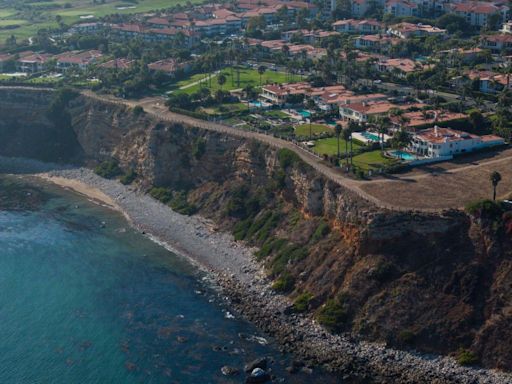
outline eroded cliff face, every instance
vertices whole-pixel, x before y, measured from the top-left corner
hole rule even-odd
[[[293,298],[307,292],[313,296],[308,311],[319,312],[327,299],[337,303],[336,330],[354,332],[372,340],[381,340],[400,347],[447,353],[466,348],[472,349],[486,366],[512,369],[512,292],[512,245],[509,219],[474,217],[455,211],[438,214],[401,213],[382,210],[327,180],[304,164],[291,152],[273,149],[262,144],[181,125],[156,121],[145,114],[137,115],[127,107],[103,103],[79,95],[66,106],[70,119],[71,134],[66,139],[73,151],[64,159],[91,165],[114,157],[123,169],[133,169],[138,175],[135,185],[144,190],[156,186],[184,192],[189,203],[197,207],[200,214],[213,219],[220,229],[233,232],[236,238],[260,247],[257,257],[266,265],[269,275],[277,281],[276,287],[285,291]],[[55,140],[55,122],[45,116],[52,97],[48,94],[18,90],[12,91],[0,90],[0,155],[36,157],[47,160],[35,147],[56,148],[47,140]]]

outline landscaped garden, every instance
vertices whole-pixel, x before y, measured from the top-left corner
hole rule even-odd
[[[316,135],[328,133],[334,133],[334,128],[324,124],[318,124],[312,123],[311,125],[306,123],[306,124],[295,125],[295,135],[301,137],[309,137],[311,133],[311,135]]]
[[[171,91],[176,92],[184,92],[188,94],[196,93],[201,88],[207,88],[214,92],[221,89],[225,91],[229,91],[237,89],[242,89],[248,86],[260,87],[260,75],[257,69],[245,68],[240,69],[240,81],[238,81],[238,70],[234,67],[228,67],[219,72],[211,74],[207,73],[201,73],[192,75],[171,85]],[[296,76],[290,80],[289,75],[283,72],[279,72],[270,70],[266,70],[261,76],[261,84],[274,83],[283,83],[293,81],[299,81],[300,77]],[[225,83],[220,86],[218,78],[222,74],[225,78]]]

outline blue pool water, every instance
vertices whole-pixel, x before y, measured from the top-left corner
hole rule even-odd
[[[291,376],[284,369],[291,359],[279,354],[274,344],[262,345],[239,334],[263,336],[249,323],[226,315],[227,309],[216,293],[202,283],[202,275],[187,262],[130,229],[122,216],[55,187],[30,184],[14,179],[0,178],[0,347],[0,383],[102,384],[243,383],[244,374],[230,378],[222,376],[219,368],[228,365],[240,368],[246,362],[257,357],[269,355],[274,357],[273,373],[291,383],[335,383],[334,377],[316,371],[312,376],[303,374]]]
[[[417,157],[414,155],[404,151],[396,150],[390,152],[391,155],[396,158],[401,159],[408,161],[417,160]]]
[[[367,131],[364,131],[360,133],[360,134],[367,139],[375,142],[379,142],[380,140],[379,136],[376,134],[371,133]]]
[[[299,110],[296,112],[305,118],[307,118],[311,117],[311,113],[309,111],[303,110]]]
[[[259,101],[251,101],[250,104],[251,106],[258,107],[262,107],[262,103]]]

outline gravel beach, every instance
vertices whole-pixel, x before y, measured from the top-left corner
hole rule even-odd
[[[172,251],[186,257],[200,268],[208,272],[222,289],[226,298],[236,310],[278,341],[283,351],[292,353],[307,366],[320,366],[339,373],[340,378],[352,379],[361,382],[403,383],[512,383],[512,375],[490,370],[462,367],[451,358],[398,351],[376,343],[368,343],[349,335],[330,335],[310,317],[291,313],[289,300],[284,296],[275,294],[270,288],[270,282],[266,277],[262,267],[254,259],[253,250],[238,242],[229,234],[215,231],[214,224],[198,216],[184,216],[174,212],[168,207],[152,198],[114,180],[103,179],[88,169],[56,166],[31,160],[0,157],[0,173],[35,175],[75,191],[121,211],[137,230],[164,245]]]

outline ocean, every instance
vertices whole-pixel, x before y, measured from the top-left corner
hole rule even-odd
[[[273,340],[262,334],[252,325],[232,313],[220,294],[209,285],[205,275],[184,259],[170,252],[132,229],[120,213],[98,205],[81,196],[52,185],[10,176],[0,176],[0,383],[43,383],[60,384],[99,383],[111,384],[150,383],[241,383],[245,381],[244,364],[258,357],[269,356],[274,382],[299,383],[338,383],[333,376],[315,369],[312,374],[302,373],[291,375],[285,369],[293,359],[279,352]],[[240,369],[240,374],[232,377],[223,376],[220,368],[226,365]]]

